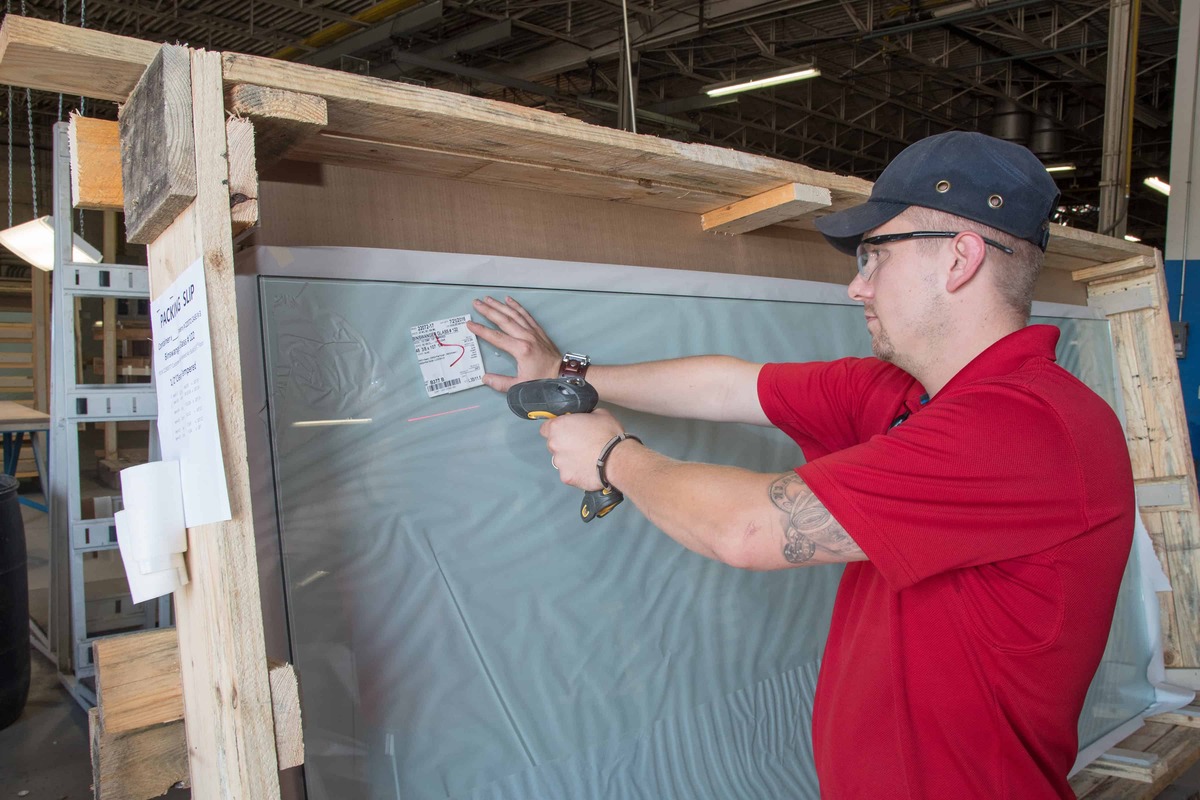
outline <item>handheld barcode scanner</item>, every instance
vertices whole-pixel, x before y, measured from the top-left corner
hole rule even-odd
[[[599,402],[598,392],[582,378],[570,377],[528,381],[512,385],[507,394],[507,400],[510,410],[523,419],[538,421],[573,413],[591,413]],[[623,494],[613,486],[607,486],[598,490],[586,491],[580,509],[580,513],[583,523],[604,516],[624,500]]]

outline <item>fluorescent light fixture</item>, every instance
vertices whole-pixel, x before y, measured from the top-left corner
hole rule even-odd
[[[44,216],[0,232],[0,243],[15,254],[37,268],[48,271],[53,270],[54,260],[54,219],[50,216]],[[98,263],[102,261],[102,254],[77,234],[73,234],[73,246],[72,261],[76,263]]]
[[[1125,240],[1131,242],[1141,242],[1141,238],[1130,234],[1125,234],[1124,237]]]
[[[715,84],[705,88],[704,93],[710,97],[719,97],[745,91],[754,90],[819,76],[820,70],[812,66],[794,66],[786,69],[752,78]]]
[[[1047,165],[1045,168],[1048,173],[1063,173],[1075,171],[1076,167],[1075,163],[1065,163],[1061,164]]]
[[[1168,196],[1170,195],[1170,184],[1155,176],[1147,178],[1143,181],[1144,185],[1161,193]]]

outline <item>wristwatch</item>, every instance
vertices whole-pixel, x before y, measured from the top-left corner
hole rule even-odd
[[[559,378],[568,378],[572,377],[584,379],[588,368],[590,364],[590,358],[586,355],[571,353],[564,353],[559,372]]]

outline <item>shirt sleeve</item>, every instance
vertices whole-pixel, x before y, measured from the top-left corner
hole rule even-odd
[[[801,448],[809,461],[862,442],[868,433],[886,429],[886,423],[865,419],[869,408],[880,404],[870,402],[871,396],[886,395],[888,400],[884,414],[894,415],[901,402],[905,388],[913,384],[913,380],[895,368],[876,359],[845,358],[831,362],[781,363],[766,364],[759,372],[758,385],[760,404],[770,422],[791,437]]]
[[[1001,385],[934,402],[888,433],[807,463],[796,471],[896,590],[948,570],[981,565],[1042,552],[1087,530],[1082,469],[1076,447],[1063,420],[1044,401],[1018,387]]]

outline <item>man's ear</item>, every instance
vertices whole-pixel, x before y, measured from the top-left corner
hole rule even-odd
[[[960,233],[951,243],[954,260],[947,277],[946,288],[948,292],[952,293],[957,291],[971,281],[979,270],[985,258],[987,246],[980,235],[970,231]]]

